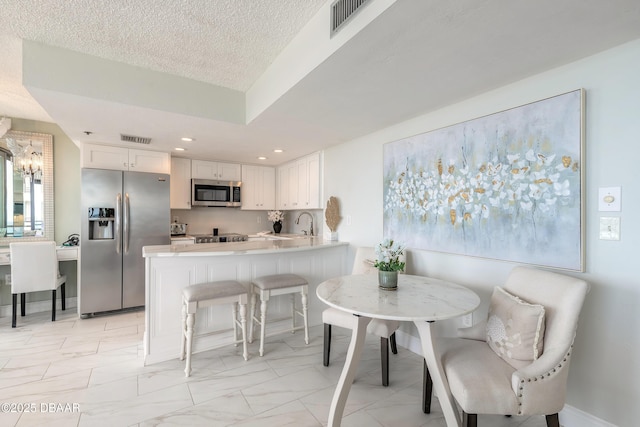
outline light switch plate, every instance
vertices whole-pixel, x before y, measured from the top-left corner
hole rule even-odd
[[[615,211],[617,212],[621,211],[621,187],[608,187],[606,188],[599,188],[599,211],[607,211],[611,212]]]
[[[599,238],[602,240],[620,240],[620,217],[600,217],[600,225]]]

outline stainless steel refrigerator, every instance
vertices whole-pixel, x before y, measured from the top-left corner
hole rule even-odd
[[[170,226],[169,175],[162,174],[94,169],[82,169],[81,188],[81,275],[79,302],[81,315],[136,307],[145,305],[145,266],[142,250],[142,246],[170,244]]]

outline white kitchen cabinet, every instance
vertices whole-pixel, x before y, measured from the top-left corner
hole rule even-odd
[[[170,174],[170,156],[168,153],[104,145],[92,144],[83,144],[82,149],[82,168],[91,168],[143,172],[162,173]]]
[[[170,209],[191,209],[191,160],[189,159],[173,157],[171,161],[170,188]]]
[[[277,181],[276,185],[277,189],[276,196],[276,205],[278,209],[282,210],[286,210],[290,209],[289,204],[289,171],[287,167],[282,166],[276,169]]]
[[[276,205],[275,198],[275,168],[263,166],[246,165],[242,165],[242,188],[241,192],[242,202],[241,210],[274,210]]]
[[[192,178],[197,179],[222,180],[227,181],[241,181],[241,165],[232,163],[215,162],[198,160],[192,160]]]
[[[278,208],[287,210],[304,209],[316,209],[321,208],[320,203],[320,188],[321,184],[320,165],[320,153],[314,153],[312,154],[280,166],[278,170]]]

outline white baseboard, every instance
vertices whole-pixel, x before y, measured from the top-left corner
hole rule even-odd
[[[559,414],[559,420],[562,427],[618,427],[595,416],[569,405],[565,405],[563,409]],[[421,355],[422,351],[420,339],[400,330],[396,330],[396,341],[398,345],[406,348],[416,354]]]
[[[564,409],[559,414],[559,419],[561,426],[568,427],[617,427],[616,425],[603,420],[583,411],[569,405],[565,405]]]
[[[30,313],[47,312],[51,312],[51,299],[41,301],[29,302],[26,305],[26,309],[27,315]],[[12,317],[12,305],[10,304],[8,305],[0,306],[0,317]],[[67,297],[66,300],[66,310],[73,309],[77,308],[77,297]],[[60,310],[61,308],[59,299],[56,301],[57,305],[57,309]]]

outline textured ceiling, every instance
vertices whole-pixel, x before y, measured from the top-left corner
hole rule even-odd
[[[282,50],[327,0],[270,0],[266,1],[246,0],[87,0],[79,1],[57,0],[0,0],[0,114],[51,122],[50,116],[38,106],[21,85],[21,39],[31,40],[149,69],[164,72],[246,92]]]
[[[139,1],[0,0],[0,116],[57,122],[76,143],[87,141],[117,144],[121,132],[153,138],[152,149],[171,150],[185,133],[197,138],[187,154],[192,157],[250,162],[278,147],[286,152],[265,162],[271,165],[345,141],[544,71],[640,38],[640,2],[636,0],[540,0],[533,2],[458,0],[450,3],[439,0],[372,0],[333,40],[328,37],[328,9],[333,0],[225,0]],[[22,39],[134,66],[234,90],[247,102],[247,122],[229,121],[196,111],[195,103],[207,106],[208,89],[183,100],[185,109],[158,108],[140,101],[106,99],[85,91],[22,85]],[[118,79],[96,80],[96,85],[135,93],[139,89]],[[49,70],[45,63],[38,72],[45,79]],[[259,86],[266,98],[252,96]],[[263,103],[252,115],[257,100]],[[85,129],[94,132],[91,137],[84,135]],[[290,78],[285,85],[279,76]]]
[[[23,38],[149,69],[161,71],[242,91],[246,91],[281,51],[327,0],[275,0],[267,1],[245,0],[197,0],[181,1],[169,0],[157,1],[89,0],[79,1],[57,0],[2,0],[0,4],[2,32]]]

